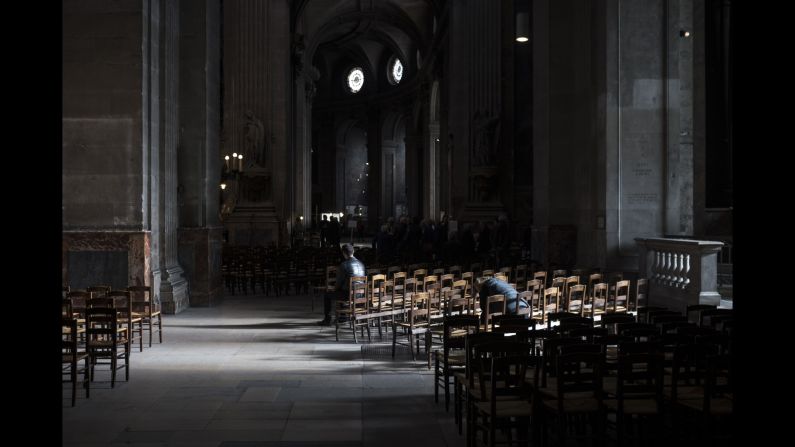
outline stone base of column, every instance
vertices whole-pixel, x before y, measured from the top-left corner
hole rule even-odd
[[[168,268],[163,273],[161,270],[160,292],[160,296],[162,312],[166,314],[176,314],[188,308],[190,304],[189,300],[188,283],[184,277],[184,271],[180,266],[176,265]]]
[[[190,285],[190,306],[197,307],[210,307],[218,304],[223,296],[223,287],[221,273],[222,233],[223,227],[214,227],[212,228],[179,228],[179,262],[185,271],[185,275]]]

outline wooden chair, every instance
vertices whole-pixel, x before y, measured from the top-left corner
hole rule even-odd
[[[149,346],[151,348],[155,325],[156,324],[159,343],[163,343],[162,316],[162,311],[160,303],[153,299],[151,293],[151,287],[137,285],[126,288],[131,293],[133,315],[141,319],[141,325],[146,327],[149,333]]]
[[[357,328],[361,328],[362,336],[364,336],[364,328],[367,330],[368,341],[371,341],[371,337],[368,313],[369,313],[369,301],[367,293],[367,276],[351,276],[349,280],[349,294],[346,300],[338,300],[336,304],[335,339],[339,342],[339,334],[341,319],[347,318],[347,322],[353,333],[354,343],[358,343],[357,334],[356,335]]]
[[[441,286],[443,289],[447,287],[451,288],[455,282],[455,278],[453,274],[444,274],[440,276],[440,282]]]
[[[552,282],[550,287],[558,289],[559,297],[559,305],[560,309],[566,309],[566,295],[564,294],[566,277],[559,277],[553,278]]]
[[[489,447],[496,446],[497,427],[508,434],[508,442],[513,444],[511,429],[517,429],[518,442],[529,446],[528,430],[533,412],[533,403],[530,402],[532,386],[526,382],[527,371],[532,365],[531,349],[529,344],[515,341],[497,341],[479,344],[475,348],[475,360],[479,365],[477,370],[479,391],[479,400],[473,400],[472,414],[469,418],[472,427],[468,432],[468,444],[474,445],[479,430],[483,431]]]
[[[539,323],[543,324],[544,320],[544,290],[542,281],[539,279],[534,279],[527,281],[525,291],[530,293],[530,296],[526,299],[531,306],[531,317]]]
[[[130,342],[126,330],[119,331],[120,322],[117,310],[111,307],[88,307],[86,311],[86,350],[90,358],[91,365],[90,369],[91,381],[95,376],[94,371],[99,359],[108,359],[111,371],[111,388],[115,387],[117,369],[125,368],[125,380],[129,381]],[[118,360],[123,360],[124,364],[118,367]]]
[[[450,266],[448,269],[449,274],[455,275],[454,276],[454,280],[459,280],[463,278],[461,278],[462,272],[462,267],[459,265],[453,265],[455,266]]]
[[[140,352],[143,352],[143,313],[139,312],[134,312],[132,299],[129,291],[114,290],[107,293],[106,297],[115,300],[114,306],[118,313],[118,318],[121,326],[127,329],[127,336],[132,346],[137,339],[140,346]],[[135,325],[138,324],[138,334],[135,333]]]
[[[379,314],[390,309],[391,309],[391,301],[386,298],[385,282],[386,283],[386,274],[375,274],[370,277],[369,285],[367,291],[369,302],[368,309],[370,312]],[[379,338],[383,338],[382,329],[383,317],[381,316],[374,318],[378,325]]]
[[[474,313],[474,309],[469,301],[471,301],[471,290],[469,287],[469,283],[464,279],[454,281],[451,290],[455,293],[460,294],[461,298],[466,299],[468,303],[466,309],[466,313]]]
[[[428,360],[427,360],[429,369],[431,364],[430,355],[431,334],[430,329],[430,300],[427,292],[418,292],[410,295],[410,306],[406,320],[402,322],[393,322],[392,328],[393,332],[392,343],[392,359],[395,355],[397,342],[397,328],[401,327],[404,331],[407,337],[407,345],[412,354],[412,360],[416,360],[414,348],[415,337],[421,335],[425,335],[425,344]],[[419,338],[416,338],[416,345],[417,353],[419,353]]]
[[[603,279],[603,275],[600,273],[593,273],[588,276],[587,288],[588,292],[591,296],[592,298],[595,284],[601,283],[604,282]]]
[[[546,414],[555,418],[557,429],[557,438],[553,445],[564,445],[570,436],[593,439],[595,443],[602,444],[605,438],[606,410],[603,399],[603,358],[601,353],[591,352],[572,352],[558,355],[556,361],[556,399],[544,399],[543,406]],[[569,426],[575,423],[575,427]]]
[[[90,370],[89,357],[87,352],[79,350],[78,343],[78,335],[80,330],[77,318],[68,317],[62,317],[61,351],[62,355],[62,375],[69,374],[69,380],[63,380],[71,383],[71,406],[75,406],[76,402],[78,375],[82,372],[84,377],[82,381],[86,392],[86,398],[89,398],[90,392],[90,379],[89,372]],[[84,359],[85,365],[81,368],[78,363]]]
[[[636,282],[636,287],[634,297],[634,305],[632,310],[636,311],[640,308],[648,305],[648,293],[649,287],[647,278],[639,278]]]
[[[509,282],[513,279],[512,275],[512,271],[513,271],[512,267],[508,266],[509,267],[503,267],[498,270],[498,272],[503,274],[506,278],[506,282]]]
[[[616,283],[615,288],[615,292],[613,296],[613,301],[612,312],[617,313],[624,313],[628,311],[629,305],[630,284],[630,280],[621,280]]]
[[[541,271],[537,271],[533,273],[533,279],[537,279],[540,280],[543,288],[546,288],[547,280],[547,273],[546,269]]]
[[[434,396],[437,404],[440,385],[444,390],[445,410],[449,412],[450,380],[456,372],[463,371],[466,365],[465,344],[466,336],[473,333],[478,333],[480,326],[478,317],[473,315],[445,316],[443,327],[443,342],[441,354],[439,350],[435,350],[435,383]]]
[[[559,311],[560,297],[559,289],[556,287],[549,287],[544,290],[543,309],[543,315],[544,321],[549,328],[550,322],[548,319],[548,315]]]
[[[568,290],[567,305],[567,312],[577,313],[582,316],[584,316],[584,305],[586,302],[586,286],[581,284],[574,285],[571,285]]]
[[[330,265],[325,267],[322,284],[318,285],[313,289],[315,293],[312,298],[312,302],[311,304],[313,312],[314,310],[314,295],[324,295],[327,293],[334,293],[336,288],[336,280],[337,266]]]
[[[493,319],[495,316],[504,315],[506,311],[506,303],[505,296],[501,294],[495,294],[487,297],[484,309],[485,316],[483,322],[483,332],[489,332],[493,331],[494,325]]]
[[[607,409],[616,414],[616,435],[618,445],[625,445],[625,440],[636,419],[638,424],[645,423],[649,428],[641,427],[636,431],[645,434],[653,439],[663,435],[663,356],[658,344],[650,343],[623,343],[618,345],[618,350],[615,381],[615,389],[607,393],[605,402]],[[638,443],[639,439],[632,439],[633,445]]]
[[[111,291],[111,286],[107,285],[97,285],[86,288],[86,291],[92,293],[92,298],[99,298],[104,297],[107,293]]]

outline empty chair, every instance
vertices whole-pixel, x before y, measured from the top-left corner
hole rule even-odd
[[[362,337],[365,328],[366,328],[369,341],[371,338],[369,320],[366,315],[369,313],[369,302],[367,294],[367,276],[351,276],[349,279],[350,282],[348,299],[337,301],[336,306],[335,339],[339,342],[339,335],[340,325],[347,323],[352,330],[354,342],[358,343],[356,332],[357,328],[362,328]]]
[[[427,292],[417,292],[410,295],[410,308],[406,320],[401,322],[393,322],[392,327],[392,359],[395,355],[397,342],[397,328],[401,327],[407,337],[407,345],[412,354],[412,360],[416,360],[416,355],[414,350],[415,336],[424,335],[426,352],[428,357],[428,367],[430,367],[430,348],[431,344],[430,319],[430,300]],[[417,347],[415,347],[419,353],[419,340],[417,337],[416,341]]]
[[[119,320],[117,311],[112,307],[88,307],[86,311],[86,349],[90,359],[90,370],[91,381],[95,376],[94,370],[100,359],[108,359],[111,371],[111,388],[115,387],[117,369],[125,368],[125,380],[129,381],[130,342],[126,330],[119,331]],[[123,365],[118,365],[118,360],[123,360]]]
[[[548,315],[551,313],[555,313],[559,311],[560,298],[559,289],[556,287],[549,287],[544,290],[543,306],[544,322],[549,326],[550,322],[551,323],[548,319]]]
[[[112,287],[108,285],[97,285],[86,288],[86,291],[92,293],[92,298],[99,298],[104,297],[107,293],[111,291]]]
[[[500,315],[504,315],[506,311],[506,303],[505,296],[501,294],[493,295],[487,297],[484,309],[485,317],[483,321],[484,324],[483,331],[492,331],[494,326],[493,317]]]
[[[547,280],[547,272],[544,270],[540,271],[537,271],[533,273],[533,279],[537,279],[540,280],[543,288],[546,288]]]
[[[624,313],[628,311],[629,307],[630,280],[621,280],[616,283],[615,288],[615,292],[613,296],[613,301],[612,312],[617,313]]]
[[[450,266],[448,269],[449,274],[451,274],[454,276],[454,280],[458,280],[461,279],[462,271],[462,269],[460,265],[453,265],[455,266]]]
[[[603,398],[603,361],[601,353],[593,352],[572,352],[556,356],[556,391],[554,399],[543,399],[543,407],[547,415],[552,416],[555,422],[557,438],[552,445],[565,445],[568,437],[589,438],[593,440],[595,444],[602,444],[605,436],[606,414]]]
[[[636,283],[636,287],[634,297],[634,306],[632,310],[636,311],[640,308],[648,305],[648,278],[639,278]]]
[[[144,329],[148,330],[149,336],[149,346],[151,348],[155,324],[157,328],[159,342],[163,344],[162,317],[162,312],[160,303],[152,299],[150,286],[129,286],[127,289],[131,295],[133,314],[135,318],[141,318],[141,324]]]
[[[78,378],[81,373],[83,374],[82,384],[86,391],[86,398],[89,398],[90,391],[89,362],[89,357],[87,352],[80,350],[78,346],[78,334],[80,330],[77,319],[69,316],[62,318],[61,348],[62,354],[62,371],[63,375],[69,374],[69,378],[68,382],[71,383],[71,405],[75,407],[77,390]],[[84,366],[80,367],[80,361],[85,361]]]
[[[567,301],[567,312],[577,313],[582,316],[584,316],[584,306],[586,299],[586,286],[581,284],[578,284],[569,286]]]
[[[478,317],[474,315],[457,315],[445,317],[443,325],[443,344],[442,351],[435,350],[435,383],[434,392],[435,402],[438,402],[438,394],[440,386],[444,389],[445,410],[449,412],[450,379],[455,372],[463,371],[466,363],[465,348],[465,337],[472,333],[478,333],[480,326]]]

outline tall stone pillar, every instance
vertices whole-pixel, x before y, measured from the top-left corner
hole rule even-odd
[[[150,169],[146,98],[141,91],[148,86],[149,62],[145,53],[151,40],[147,31],[150,18],[147,1],[125,6],[67,0],[62,3],[63,72],[62,133],[62,260],[63,284],[77,289],[105,283],[115,288],[152,284],[152,228],[149,224],[149,203],[157,198],[149,193]]]
[[[422,146],[421,135],[417,135],[415,129],[410,125],[407,129],[407,133],[405,137],[405,173],[407,196],[407,203],[408,213],[411,217],[422,213],[422,193],[423,189],[422,178],[422,158],[420,154]]]
[[[467,121],[469,125],[465,141],[469,149],[468,164],[469,181],[467,187],[467,202],[464,208],[462,220],[467,221],[494,220],[504,209],[499,190],[498,162],[502,149],[503,122],[505,118],[502,109],[501,17],[502,3],[485,0],[476,0],[465,3],[470,32],[468,42],[469,97]]]
[[[219,206],[221,165],[220,142],[220,32],[221,8],[219,0],[205,0],[191,3],[189,7],[183,1],[180,19],[180,117],[181,129],[178,153],[179,173],[178,177],[179,219],[179,263],[184,269],[191,287],[190,306],[212,306],[219,302],[223,294],[221,274],[222,229],[219,219]]]
[[[180,31],[179,0],[162,2],[161,7],[161,19],[160,23],[162,38],[160,49],[161,64],[160,77],[161,86],[160,119],[160,155],[162,162],[160,169],[160,256],[161,260],[160,273],[161,280],[160,290],[163,313],[178,313],[189,306],[188,295],[188,284],[183,275],[184,272],[178,261],[178,231],[177,182],[178,174],[177,149],[180,131],[179,124],[179,71],[180,67],[179,52],[179,35]]]
[[[311,224],[312,161],[312,102],[316,93],[315,81],[319,80],[319,71],[308,62],[304,60],[304,49],[303,36],[296,34],[293,46],[293,72],[294,76],[292,141],[290,179],[290,188],[292,199],[292,207],[289,220],[291,228],[297,217],[303,216],[305,227]]]
[[[532,4],[532,25],[533,37],[531,41],[533,46],[533,76],[532,80],[533,102],[533,169],[532,173],[533,189],[533,218],[531,228],[531,247],[530,258],[538,262],[545,262],[547,257],[547,238],[549,222],[550,194],[549,151],[550,146],[549,99],[550,87],[549,14],[550,0],[534,0]]]
[[[382,153],[381,114],[377,108],[372,108],[367,111],[368,120],[367,123],[367,159],[369,164],[369,168],[367,174],[367,200],[368,210],[367,222],[369,232],[377,232],[381,224],[385,222],[385,216],[383,216],[381,206],[382,196],[379,192],[381,191]]]
[[[292,92],[284,87],[290,74],[289,4],[285,2],[264,2],[256,0],[230,0],[224,2],[224,106],[223,140],[226,146],[220,149],[222,154],[242,153],[244,157],[241,174],[234,178],[225,195],[225,202],[229,204],[230,213],[224,216],[224,226],[228,230],[230,245],[266,245],[270,243],[287,243],[285,222],[291,211],[289,172],[291,165],[288,147],[292,145],[292,140],[288,140],[289,103]]]

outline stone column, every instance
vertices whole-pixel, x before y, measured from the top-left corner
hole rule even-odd
[[[381,189],[382,158],[381,113],[377,108],[372,108],[367,111],[368,120],[367,123],[367,158],[369,165],[367,176],[367,202],[368,206],[367,227],[370,232],[377,232],[381,224],[385,222],[385,218],[382,214],[381,206],[382,198],[380,193]]]
[[[154,2],[154,11],[150,11],[150,2],[116,3],[90,3],[68,0],[63,2],[63,40],[62,167],[63,284],[77,288],[106,283],[117,289],[133,285],[153,285],[152,269],[158,265],[158,254],[149,252],[158,236],[157,216],[158,190],[150,188],[158,178],[157,151],[150,152],[159,145],[149,137],[158,129],[149,125],[150,105],[157,104],[158,86],[157,72],[159,65],[157,56],[151,59],[151,48],[159,45],[158,21],[159,17],[158,2]],[[157,296],[158,284],[154,283],[154,291]]]
[[[239,194],[234,200],[233,212],[224,222],[232,245],[265,245],[272,242],[287,243],[284,223],[294,206],[289,197],[294,188],[289,184],[289,175],[292,164],[288,156],[294,143],[288,127],[292,110],[289,106],[293,91],[287,87],[292,69],[289,30],[289,4],[285,2],[265,2],[257,0],[230,0],[224,2],[224,122],[222,130],[226,147],[222,149],[222,154],[236,152],[244,154],[243,172],[239,180]]]
[[[466,3],[470,37],[468,43],[469,98],[467,119],[468,127],[467,141],[469,146],[468,169],[469,177],[467,203],[464,207],[462,221],[492,221],[505,210],[500,195],[498,168],[498,161],[503,143],[502,139],[505,117],[502,108],[502,46],[501,42],[502,2],[476,0]]]
[[[550,55],[549,46],[549,0],[537,0],[532,2],[532,12],[533,78],[533,156],[533,219],[531,227],[531,249],[530,258],[538,262],[545,262],[547,257],[547,236],[549,221],[550,196],[549,151],[550,143],[549,120],[549,94],[550,76],[549,59]]]
[[[222,228],[219,221],[219,190],[221,167],[221,157],[219,144],[220,132],[220,2],[216,0],[204,0],[187,5],[182,3],[180,22],[180,116],[181,128],[178,159],[179,167],[179,264],[184,268],[191,287],[190,306],[211,306],[217,304],[223,295],[221,272]]]
[[[421,195],[423,190],[422,181],[422,166],[420,154],[422,145],[421,140],[421,135],[417,135],[415,130],[412,125],[408,125],[407,132],[405,139],[405,173],[407,196],[407,205],[409,216],[419,215],[422,211],[422,200]]]
[[[162,2],[161,7],[161,19],[160,23],[162,38],[160,49],[161,66],[160,75],[161,88],[160,117],[160,157],[162,161],[160,172],[160,257],[161,261],[160,272],[161,280],[160,291],[163,313],[177,313],[188,307],[188,284],[183,275],[183,271],[178,261],[178,237],[177,180],[178,176],[177,149],[179,134],[179,29],[180,22],[179,11],[179,0]]]

